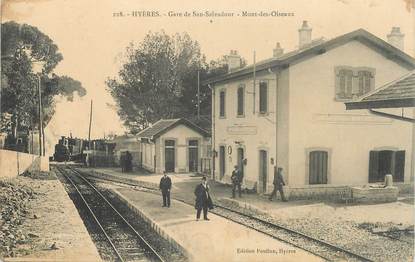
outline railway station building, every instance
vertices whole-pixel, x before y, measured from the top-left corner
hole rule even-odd
[[[177,173],[183,173],[192,172],[196,173],[211,172],[210,163],[210,153],[211,145],[209,132],[203,129],[189,120],[182,118],[177,119],[161,119],[137,134],[138,141],[141,154],[141,162],[143,168],[151,172],[158,173],[166,172]]]
[[[415,59],[403,51],[404,35],[395,26],[385,41],[363,29],[359,29],[328,40],[322,39],[312,40],[311,35],[312,29],[305,20],[298,31],[299,37],[299,48],[285,54],[279,43],[273,51],[273,57],[240,69],[240,57],[236,51],[232,51],[228,57],[229,73],[206,81],[212,89],[212,141],[215,167],[212,174],[215,180],[230,184],[230,178],[234,165],[238,164],[243,168],[245,188],[256,188],[258,193],[266,193],[272,191],[274,165],[284,168],[284,177],[289,191],[326,190],[342,186],[359,185],[383,181],[385,174],[392,172],[395,182],[408,183],[413,179],[413,123],[372,115],[366,109],[346,111],[345,103],[365,95],[388,83],[404,76],[415,69]],[[414,115],[411,108],[399,109],[404,114]],[[373,177],[373,169],[377,175]]]

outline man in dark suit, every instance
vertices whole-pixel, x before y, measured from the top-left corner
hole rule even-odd
[[[235,193],[236,189],[238,189],[239,195],[240,198],[241,196],[241,187],[243,180],[243,175],[241,170],[238,165],[235,165],[234,168],[235,168],[232,174],[231,178],[233,186],[232,191],[232,198],[235,198]]]
[[[283,177],[283,168],[279,167],[277,168],[275,165],[274,170],[274,178],[273,183],[274,187],[273,191],[270,196],[269,198],[270,202],[275,195],[276,198],[276,194],[278,190],[279,191],[281,196],[282,201],[285,202],[287,201],[284,194],[283,187],[285,184]]]
[[[170,192],[172,183],[170,177],[167,176],[167,172],[165,171],[164,170],[164,174],[160,181],[160,183],[159,187],[162,192],[163,202],[163,207],[170,207]]]
[[[196,219],[199,220],[202,209],[203,209],[204,220],[211,220],[207,217],[208,211],[208,209],[213,209],[213,205],[209,192],[209,184],[208,186],[206,177],[202,177],[202,181],[200,184],[196,186],[194,193],[196,197],[196,200],[195,207],[197,211]]]
[[[131,172],[132,170],[132,156],[130,152],[128,151],[126,151],[125,160],[125,171],[127,172]]]

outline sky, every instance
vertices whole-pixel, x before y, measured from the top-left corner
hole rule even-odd
[[[116,76],[123,62],[123,53],[130,42],[139,43],[149,31],[155,32],[163,30],[168,34],[188,32],[193,39],[198,41],[208,60],[216,59],[234,49],[251,64],[255,49],[257,61],[271,57],[276,42],[280,42],[285,52],[295,49],[298,45],[298,30],[303,20],[307,20],[312,29],[312,38],[324,37],[329,39],[357,29],[362,28],[385,40],[392,27],[397,25],[405,35],[405,51],[415,57],[415,0],[262,0],[241,2],[236,0],[184,1],[172,0],[168,1],[122,0],[2,0],[1,18],[3,22],[11,20],[36,26],[56,43],[64,58],[56,68],[55,73],[69,76],[80,81],[87,91],[87,95],[83,97],[76,97],[72,103],[58,98],[56,113],[46,129],[47,140],[50,148],[55,144],[57,136],[73,134],[73,136],[87,138],[88,132],[90,100],[93,100],[92,138],[101,138],[109,133],[122,134],[126,131],[113,107],[114,101],[106,90],[105,80]],[[273,11],[293,13],[291,17],[242,17],[242,11],[269,13]],[[194,17],[193,11],[199,12],[212,11],[233,13],[234,17]],[[134,17],[130,15],[135,11],[142,11],[158,13],[158,17]],[[181,13],[183,17],[169,16],[169,12],[176,14]],[[191,16],[183,16],[186,11]],[[121,11],[124,16],[117,16]]]

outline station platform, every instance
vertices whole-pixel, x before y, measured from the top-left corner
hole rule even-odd
[[[191,261],[321,261],[321,259],[312,254],[279,241],[226,219],[210,213],[208,216],[211,221],[200,220],[196,222],[196,212],[194,207],[172,199],[171,208],[163,208],[161,196],[152,193],[148,193],[126,188],[119,188],[114,191],[121,200],[125,203],[140,216],[147,220],[152,227],[171,243],[175,245],[185,252]]]
[[[232,199],[231,187],[211,180],[209,183],[213,200],[224,200],[230,202],[239,207],[257,211],[259,213],[264,213],[277,219],[291,223],[295,223],[299,219],[303,219],[307,220],[312,219],[325,220],[324,224],[332,223],[336,225],[340,222],[344,222],[351,221],[355,223],[388,223],[408,225],[412,225],[415,218],[413,210],[413,195],[398,198],[398,201],[393,203],[348,205],[346,204],[327,202],[323,200],[299,200],[284,202],[279,200],[269,201],[267,195],[254,194],[247,194],[243,193],[241,198]],[[82,168],[79,170],[90,171],[94,170],[96,176],[101,176],[131,182],[138,185],[158,189],[161,174],[152,174],[140,172],[126,173],[122,173],[120,168],[98,168],[92,169]],[[201,177],[196,177],[190,173],[184,174],[169,174],[173,184],[171,193],[173,197],[189,201],[194,201],[194,196],[193,192],[196,185],[201,181]]]
[[[19,228],[24,232],[31,236],[32,242],[18,246],[19,250],[23,250],[27,249],[27,255],[23,255],[19,254],[14,257],[8,257],[4,258],[4,262],[16,262],[37,261],[41,262],[54,261],[86,261],[90,262],[98,261],[102,261],[100,256],[75,206],[61,183],[56,177],[53,171],[50,171],[50,177],[47,179],[41,179],[25,177],[20,177],[16,179],[20,185],[26,185],[34,190],[37,193],[35,199],[31,200],[27,218]]]

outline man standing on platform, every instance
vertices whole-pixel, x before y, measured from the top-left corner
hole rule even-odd
[[[275,195],[276,198],[276,194],[278,190],[279,191],[283,202],[287,202],[287,201],[284,194],[283,187],[285,184],[283,177],[283,168],[279,167],[277,168],[275,165],[274,170],[274,178],[273,183],[274,187],[273,191],[270,196],[269,198],[270,202]]]
[[[128,151],[126,151],[125,160],[125,171],[127,172],[131,172],[132,170],[132,156],[130,152]]]
[[[238,165],[235,165],[234,168],[235,168],[232,174],[231,178],[233,186],[232,191],[232,198],[235,198],[235,193],[237,187],[238,189],[239,197],[241,197],[241,187],[243,180],[243,175],[241,170]]]
[[[170,177],[167,176],[167,172],[165,171],[164,170],[164,174],[160,181],[160,183],[159,187],[162,192],[163,202],[163,207],[170,207],[170,192],[172,183]]]
[[[211,220],[207,217],[208,211],[208,209],[213,209],[213,203],[209,193],[209,184],[208,186],[206,177],[202,177],[202,183],[196,186],[194,193],[196,197],[195,209],[197,210],[196,220],[199,220],[202,209],[203,209],[204,220]]]

